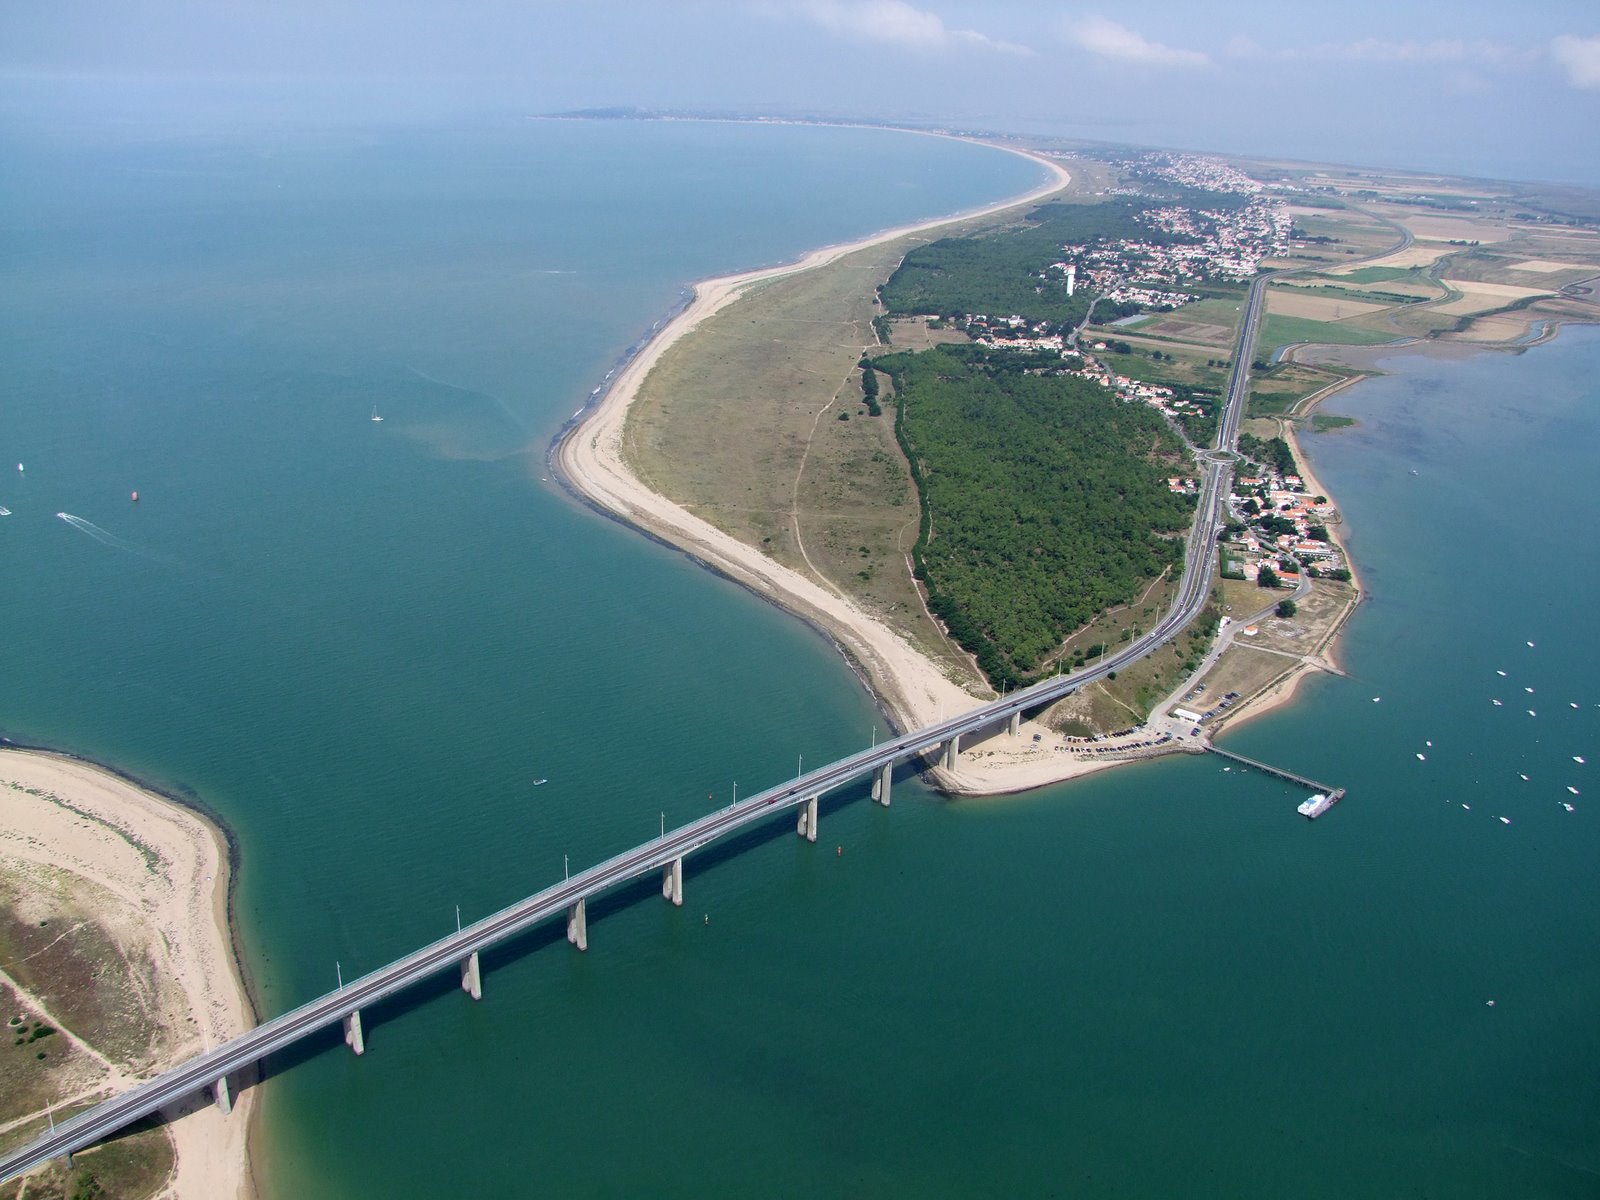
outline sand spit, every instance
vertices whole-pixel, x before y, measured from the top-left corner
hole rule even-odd
[[[158,1061],[130,1070],[127,1064],[110,1063],[103,1083],[109,1094],[248,1029],[255,1021],[232,948],[228,919],[229,856],[223,834],[199,815],[90,764],[45,752],[5,749],[0,758],[0,872],[23,878],[42,869],[85,882],[118,903],[94,914],[130,963],[146,955],[153,964],[154,1019],[160,1022]],[[176,1150],[177,1166],[164,1194],[183,1200],[216,1200],[252,1196],[246,1144],[253,1098],[249,1090],[237,1095],[234,1112],[226,1117],[213,1105],[200,1104],[168,1126]]]
[[[823,584],[781,565],[645,486],[628,468],[623,446],[627,414],[645,378],[669,347],[759,283],[823,266],[855,251],[913,233],[1036,203],[1070,183],[1068,171],[1046,157],[1024,154],[1051,171],[1051,180],[1026,194],[980,210],[887,231],[854,242],[813,251],[796,263],[702,281],[693,286],[693,299],[622,368],[601,398],[568,432],[557,448],[556,462],[566,482],[597,507],[677,547],[825,631],[856,665],[900,729],[914,729],[974,706],[982,699],[950,678],[899,635]],[[1099,770],[1121,760],[1072,752],[1059,734],[1029,722],[1015,738],[1004,732],[972,747],[953,772],[936,771],[941,786],[956,793],[985,794],[1020,791]],[[1128,748],[1129,757],[1149,756],[1150,747]]]

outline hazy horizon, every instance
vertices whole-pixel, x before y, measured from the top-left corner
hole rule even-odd
[[[1472,2],[1453,7],[1445,25],[1435,5],[1357,3],[1328,26],[1260,0],[1244,0],[1218,12],[1164,0],[1129,12],[1078,4],[959,4],[898,0],[700,0],[671,5],[491,0],[458,8],[424,0],[387,5],[358,0],[330,9],[298,0],[256,10],[181,2],[68,0],[48,8],[11,7],[0,18],[0,124],[21,133],[47,115],[99,126],[162,123],[209,129],[457,119],[464,116],[617,106],[942,124],[1107,142],[1600,186],[1593,130],[1600,115],[1600,22],[1591,6],[1560,2],[1510,15],[1503,6]]]

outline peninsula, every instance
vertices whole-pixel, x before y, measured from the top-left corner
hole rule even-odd
[[[1058,171],[1055,185],[981,213],[816,253],[791,266],[702,282],[690,307],[644,347],[557,447],[562,475],[591,502],[675,545],[819,627],[841,647],[900,728],[919,728],[1054,672],[1075,670],[1152,627],[1175,595],[1177,571],[1148,569],[1138,588],[1018,660],[996,656],[995,617],[975,619],[934,586],[924,554],[930,528],[967,519],[952,510],[932,511],[901,426],[880,415],[891,404],[905,412],[906,366],[928,354],[1019,364],[1025,372],[1088,379],[1120,402],[1158,412],[1188,449],[1154,451],[1175,497],[1198,493],[1197,455],[1216,431],[1226,379],[1242,366],[1251,389],[1208,604],[1195,626],[1138,662],[1040,711],[1014,733],[994,733],[933,773],[947,792],[1011,792],[1156,754],[1201,749],[1218,730],[1286,701],[1307,671],[1338,671],[1330,646],[1361,595],[1336,504],[1305,467],[1298,427],[1337,428],[1316,407],[1372,370],[1373,353],[1522,348],[1595,313],[1584,280],[1600,270],[1599,248],[1580,219],[1518,210],[1537,201],[1511,187],[1465,192],[1454,181],[1363,171],[1355,188],[1321,168],[1136,151],[1088,151],[1004,143]],[[1242,331],[1247,283],[1270,273],[1260,331]]]

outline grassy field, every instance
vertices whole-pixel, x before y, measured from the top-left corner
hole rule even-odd
[[[1364,267],[1346,273],[1340,278],[1361,284],[1380,283],[1409,278],[1415,273],[1408,268],[1386,267]]]
[[[1311,320],[1269,313],[1263,321],[1257,344],[1257,355],[1267,356],[1282,346],[1303,342],[1361,345],[1395,340],[1397,335],[1359,327],[1351,324]]]
[[[886,375],[883,416],[871,417],[862,402],[858,361],[864,351],[880,349],[870,323],[879,312],[873,290],[890,275],[907,249],[926,240],[920,236],[868,248],[820,269],[766,284],[732,304],[670,349],[647,379],[627,422],[626,450],[631,466],[648,485],[745,542],[856,600],[958,678],[976,678],[970,660],[927,615],[907,560],[917,534],[918,508],[909,471],[894,437]],[[940,339],[906,325],[899,334],[913,348]]]

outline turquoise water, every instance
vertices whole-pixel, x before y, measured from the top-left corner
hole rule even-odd
[[[819,846],[778,831],[691,863],[682,911],[641,890],[594,906],[587,956],[545,931],[488,958],[482,1004],[441,987],[369,1014],[363,1060],[328,1041],[272,1065],[260,1154],[268,1196],[603,1195],[1590,1195],[1599,1166],[1593,816],[1577,753],[1597,766],[1595,648],[1584,621],[1596,502],[1581,486],[1600,440],[1594,335],[1571,332],[1524,357],[1441,364],[1410,360],[1344,398],[1361,427],[1311,443],[1318,470],[1348,511],[1371,600],[1340,647],[1352,678],[1312,681],[1296,707],[1241,728],[1227,744],[1346,784],[1351,798],[1315,826],[1295,818],[1290,789],[1195,760],[1163,762],[1012,800],[950,804],[905,781],[887,812],[847,795],[825,805]],[[535,123],[228,141],[6,135],[15,184],[0,192],[0,463],[3,550],[0,724],[12,737],[60,745],[200,796],[238,834],[240,934],[264,1011],[280,1011],[442,932],[512,900],[700,810],[869,741],[876,714],[837,654],[797,623],[674,554],[580,508],[541,476],[548,437],[689,280],[1023,190],[1037,170],[993,151],[867,130]]]

